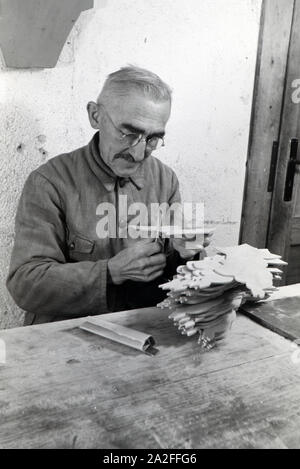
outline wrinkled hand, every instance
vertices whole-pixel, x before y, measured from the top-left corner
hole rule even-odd
[[[166,264],[166,256],[161,251],[161,246],[157,243],[150,240],[144,240],[136,243],[133,247],[126,248],[108,261],[108,267],[113,283],[119,285],[128,280],[140,282],[149,282],[154,280],[158,277],[162,275]]]
[[[197,246],[197,249],[186,249],[185,246],[187,241],[192,241],[190,240],[192,239],[183,237],[181,238],[174,238],[172,241],[173,247],[177,250],[179,254],[182,259],[186,260],[194,258],[195,255],[205,250],[205,246],[206,247],[210,244],[211,240],[212,234],[209,234],[204,236],[204,240],[202,245]]]

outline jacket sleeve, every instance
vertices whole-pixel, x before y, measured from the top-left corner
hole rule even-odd
[[[106,291],[107,285],[107,260],[101,260],[94,262],[87,261],[72,263],[66,260],[67,247],[65,217],[59,195],[52,183],[36,171],[30,175],[25,184],[20,200],[17,212],[15,226],[15,238],[7,284],[8,290],[19,307],[32,313],[68,316],[83,316],[89,314],[99,314],[107,311]]]
[[[170,194],[168,202],[169,205],[172,205],[174,203],[181,203],[181,196],[179,186],[179,182],[177,177],[174,171],[172,171],[171,185],[170,190]]]

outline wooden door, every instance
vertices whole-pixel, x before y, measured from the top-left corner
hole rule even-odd
[[[300,78],[300,0],[295,0],[286,73],[284,98],[282,108],[281,125],[279,137],[279,146],[278,159],[271,212],[267,244],[270,250],[281,254],[289,263],[286,273],[285,283],[300,283],[300,239],[299,235],[300,197],[298,188],[300,181],[296,162],[299,154],[300,161],[300,99],[298,99],[298,82]]]
[[[240,241],[249,243],[257,247],[267,247],[273,252],[281,255],[290,263],[284,273],[282,284],[300,283],[300,176],[296,159],[300,159],[300,0],[264,0],[263,6],[257,68],[247,169]]]
[[[287,276],[286,283],[289,284],[300,283],[300,188],[299,190],[300,183],[299,178],[299,174],[297,174],[297,182],[296,180],[297,188],[297,193],[296,202],[294,206],[292,218],[290,240],[290,247],[289,251],[288,260],[289,265],[287,271]],[[300,159],[300,154],[298,158]]]

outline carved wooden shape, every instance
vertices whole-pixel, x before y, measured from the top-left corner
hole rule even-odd
[[[82,11],[89,9],[93,7],[93,0],[0,0],[0,43],[5,63],[7,67],[16,68],[50,68],[55,66],[68,36],[74,24]]]
[[[277,262],[282,263],[280,257],[271,253],[266,249],[257,249],[245,244],[244,245],[226,248],[218,248],[218,254],[212,257],[207,257],[200,261],[191,261],[177,269],[177,277],[160,287],[164,290],[169,290],[167,297],[158,307],[172,309],[170,317],[178,328],[180,333],[189,337],[199,334],[198,343],[203,350],[208,350],[215,346],[218,341],[223,339],[230,328],[235,317],[235,313],[244,301],[248,299],[265,299],[274,291],[273,278],[281,277],[282,271],[274,266]]]

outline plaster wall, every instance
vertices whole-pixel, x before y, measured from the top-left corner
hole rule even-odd
[[[88,142],[94,132],[89,125],[85,109],[87,101],[96,99],[107,74],[129,63],[145,67],[159,74],[174,90],[173,112],[167,129],[166,146],[156,155],[173,168],[179,177],[183,201],[205,201],[205,219],[217,228],[214,243],[221,245],[237,244],[240,223],[256,57],[260,15],[261,0],[116,0],[95,0],[95,8],[82,13],[69,36],[56,67],[52,69],[15,70],[5,68],[3,60],[0,66],[0,172],[1,176],[0,197],[0,328],[13,327],[22,324],[22,313],[14,304],[6,290],[5,282],[13,240],[15,211],[22,187],[29,173],[48,159],[62,152],[69,151]]]

